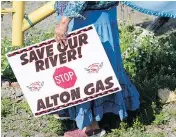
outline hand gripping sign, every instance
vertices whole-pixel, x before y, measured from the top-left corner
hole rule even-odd
[[[108,95],[116,92],[121,90],[121,88],[106,54],[96,31],[93,25],[88,26],[72,32],[68,36],[68,45],[62,46],[56,43],[55,39],[50,39],[37,44],[20,49],[7,54],[8,60],[21,87],[33,113],[35,116],[39,116],[70,107]]]

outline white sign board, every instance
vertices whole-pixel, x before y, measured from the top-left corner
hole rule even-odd
[[[111,94],[121,90],[121,88],[114,72],[107,56],[101,42],[95,29],[93,25],[91,25],[69,33],[68,38],[68,46],[62,46],[56,43],[55,39],[50,39],[40,43],[27,47],[12,52],[7,54],[8,60],[21,87],[33,113],[36,116],[38,116],[50,113],[83,103],[89,101],[93,100],[97,98]]]

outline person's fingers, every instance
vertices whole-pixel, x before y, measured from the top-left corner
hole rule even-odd
[[[56,32],[55,37],[56,42],[62,44],[60,45],[64,45],[62,43],[64,42],[62,42],[64,38],[62,35],[61,35],[57,33]]]
[[[54,36],[57,43],[59,43],[62,47],[67,46],[67,39],[66,35],[58,33],[55,33],[55,36]]]
[[[65,47],[67,44],[67,40],[66,35],[62,35],[60,36],[62,41],[62,42],[64,45]]]
[[[54,37],[57,43],[59,43],[60,39],[59,35],[57,34],[55,34]]]
[[[68,45],[68,41],[66,33],[64,36],[65,40],[64,38],[65,45]]]
[[[63,41],[63,37],[61,35],[57,35],[57,39],[58,43],[62,46],[60,47],[64,47],[65,45]]]

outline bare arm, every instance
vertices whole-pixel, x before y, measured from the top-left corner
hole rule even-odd
[[[66,37],[68,29],[68,26],[72,18],[82,18],[81,12],[82,14],[87,4],[87,2],[85,1],[69,1],[66,6],[66,7],[62,13],[62,11],[58,14],[62,15],[62,16],[58,24],[56,25],[55,30],[55,38],[57,42],[64,46],[65,45],[67,45],[67,41]],[[59,4],[58,8],[56,6],[56,10],[58,9],[58,13],[60,10],[59,10],[61,6],[60,5],[59,3],[58,6]]]
[[[56,24],[55,31],[55,36],[56,42],[61,44],[62,45],[66,45],[67,44],[66,39],[67,32],[68,30],[68,26],[71,20],[71,18],[63,16],[62,15],[61,19],[57,25]]]

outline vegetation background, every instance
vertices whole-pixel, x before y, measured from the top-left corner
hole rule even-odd
[[[137,43],[136,40],[147,26],[155,17],[142,14],[124,6],[120,5],[118,8],[118,14],[121,50],[123,54],[129,47],[128,56],[123,57],[124,66],[127,72],[138,89],[140,93],[140,97],[141,105],[140,109],[135,112],[129,112],[130,116],[127,120],[120,122],[117,116],[108,113],[99,124],[108,131],[108,137],[176,137],[176,103],[170,101],[166,102],[169,98],[174,98],[174,93],[176,93],[176,19],[172,19],[154,34],[156,35],[151,34],[141,39]],[[20,47],[15,48],[11,46],[11,15],[4,15],[1,26],[2,29],[1,34],[2,35],[1,42],[1,76],[2,80],[1,97],[1,118],[2,130],[1,137],[55,137],[62,136],[64,132],[75,127],[75,123],[72,121],[61,121],[57,120],[51,115],[44,116],[39,118],[34,118],[26,101],[20,88],[17,83],[14,75],[9,65],[5,56],[6,53]],[[25,42],[24,46],[28,46],[41,41],[54,37],[54,26],[56,23],[56,14],[53,15],[44,20],[32,28],[25,32]],[[26,13],[30,13],[47,2],[26,2]],[[1,3],[3,7],[11,7],[12,3],[7,1]],[[111,116],[113,118],[106,120]]]

